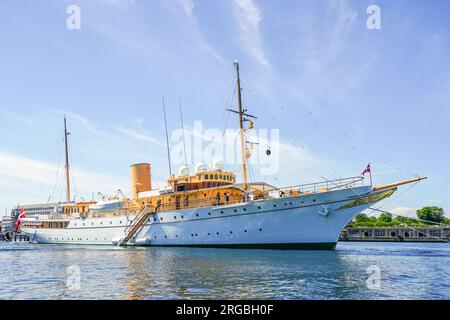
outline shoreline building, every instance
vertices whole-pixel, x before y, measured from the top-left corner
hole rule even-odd
[[[344,229],[340,237],[340,241],[384,242],[450,242],[450,227],[435,227],[432,226],[428,227],[366,227],[348,228]]]

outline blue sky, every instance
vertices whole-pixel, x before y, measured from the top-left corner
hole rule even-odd
[[[294,185],[329,178],[358,175],[368,162],[372,162],[374,183],[381,184],[411,178],[416,174],[430,176],[429,180],[410,189],[402,188],[398,194],[384,203],[383,208],[402,214],[412,214],[416,208],[427,205],[439,205],[450,211],[450,199],[447,184],[450,179],[450,132],[450,20],[448,16],[450,5],[447,1],[353,1],[185,0],[149,1],[130,0],[40,1],[0,1],[0,211],[18,204],[63,199],[61,174],[62,116],[67,113],[72,134],[70,138],[73,187],[79,197],[90,198],[93,192],[112,194],[119,188],[129,193],[128,171],[131,164],[144,161],[151,163],[155,184],[161,185],[168,175],[160,94],[165,94],[170,131],[179,127],[178,99],[182,100],[186,126],[191,128],[196,120],[202,120],[205,128],[234,127],[233,119],[224,122],[224,112],[234,77],[233,60],[237,57],[241,64],[245,107],[258,116],[257,127],[280,129],[281,149],[280,172],[274,176],[255,178],[279,185]],[[81,30],[66,29],[67,7],[76,3],[81,9]],[[381,30],[368,30],[366,8],[374,3],[381,8]]]

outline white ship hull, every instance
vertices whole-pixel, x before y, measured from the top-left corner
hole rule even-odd
[[[209,207],[152,214],[149,219],[130,241],[127,245],[166,246],[175,246],[241,248],[306,249],[334,249],[342,230],[354,216],[387,196],[385,192],[373,192],[370,187],[363,186],[355,188],[339,190],[295,197],[284,197],[276,199],[256,201],[227,206]],[[34,242],[52,244],[78,244],[115,245],[124,237],[126,228],[133,217],[123,217],[72,219],[66,229],[21,228]]]

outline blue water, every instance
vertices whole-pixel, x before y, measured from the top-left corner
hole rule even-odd
[[[0,243],[0,299],[450,299],[450,244],[442,243],[339,243],[336,251],[293,251],[163,248],[117,248],[104,246],[42,245],[22,243]],[[373,271],[379,270],[379,277]]]

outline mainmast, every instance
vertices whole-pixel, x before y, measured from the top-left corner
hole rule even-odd
[[[67,130],[67,123],[66,116],[64,116],[64,127],[65,147],[65,159],[66,183],[66,197],[67,203],[70,203],[71,199],[70,192],[70,185],[69,162],[68,143],[68,137],[70,134]]]
[[[239,122],[240,132],[239,132],[241,148],[242,166],[242,173],[243,185],[244,189],[247,189],[248,180],[247,177],[247,158],[250,154],[247,152],[245,136],[246,130],[253,128],[253,124],[249,118],[257,118],[247,113],[246,114],[247,110],[243,108],[242,103],[241,85],[240,78],[240,73],[239,62],[235,59],[234,65],[236,69],[237,76],[238,106],[238,111],[233,110],[229,109],[227,110],[239,115]],[[244,128],[244,122],[250,122],[250,126],[248,129]]]

